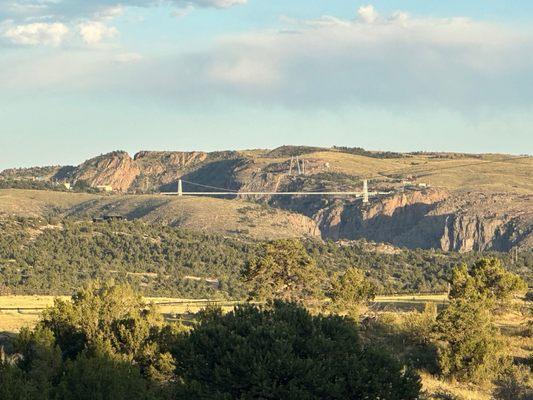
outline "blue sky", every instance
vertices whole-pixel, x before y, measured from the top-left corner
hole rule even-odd
[[[203,150],[269,148],[284,144],[339,145],[398,151],[428,150],[478,152],[533,153],[533,2],[514,0],[408,0],[404,1],[292,0],[56,0],[2,0],[0,4],[0,168],[52,164],[76,164],[93,155],[115,150]]]

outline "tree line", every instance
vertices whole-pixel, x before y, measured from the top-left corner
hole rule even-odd
[[[243,299],[248,294],[240,272],[264,250],[265,242],[242,237],[200,233],[172,227],[133,221],[92,222],[69,219],[0,218],[0,294],[46,294],[50,295],[69,294],[87,282],[96,279],[113,279],[118,282],[130,284],[146,295],[191,298]],[[463,263],[472,263],[480,254],[445,253],[437,251],[399,249],[391,253],[375,251],[367,242],[359,241],[342,244],[309,239],[301,241],[307,252],[323,273],[323,280],[328,281],[354,265],[373,283],[377,294],[432,292],[445,292],[454,267]],[[485,253],[481,256],[495,256],[503,260],[508,268],[522,275],[531,283],[533,257],[530,253],[521,253],[516,264],[508,254]],[[217,279],[216,285],[201,278]]]

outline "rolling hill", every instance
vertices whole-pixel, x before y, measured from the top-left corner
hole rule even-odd
[[[52,216],[85,219],[97,218],[106,215],[119,215],[129,219],[138,219],[149,222],[207,232],[215,232],[225,234],[239,234],[261,239],[269,239],[320,235],[314,220],[302,215],[242,201],[235,201],[205,197],[188,197],[180,198],[157,195],[105,195],[32,190],[5,189],[0,191],[0,215],[11,216],[38,217]]]

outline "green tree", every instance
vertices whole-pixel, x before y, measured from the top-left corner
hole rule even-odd
[[[510,299],[514,294],[527,291],[527,285],[523,279],[516,275],[506,270],[503,266],[501,260],[494,258],[483,258],[474,263],[470,271],[465,264],[454,269],[451,284],[450,298],[486,299],[490,301],[504,303]]]
[[[468,380],[478,382],[486,381],[494,378],[499,371],[504,355],[504,344],[497,329],[492,322],[490,307],[484,301],[467,298],[457,298],[451,300],[450,305],[438,315],[435,331],[438,342],[438,361],[442,374],[446,376],[452,376],[461,380]]]
[[[244,278],[249,287],[249,294],[251,299],[262,301],[270,301],[276,299],[301,302],[309,301],[321,296],[322,292],[322,271],[318,268],[314,259],[310,257],[302,243],[295,239],[284,239],[266,243],[263,248],[263,254],[250,262],[244,272]]]
[[[454,269],[452,276],[450,296],[451,300],[449,306],[438,315],[435,329],[439,343],[439,351],[438,360],[443,374],[456,377],[464,380],[485,381],[495,378],[504,364],[504,344],[498,329],[494,325],[492,319],[492,312],[496,304],[505,304],[512,296],[526,289],[526,284],[521,278],[514,274],[505,270],[500,260],[493,258],[483,258],[474,263],[471,270],[464,264]]]
[[[171,378],[174,367],[170,353],[161,352],[158,340],[164,325],[163,317],[152,307],[144,303],[139,294],[135,293],[131,287],[124,285],[116,285],[111,282],[105,283],[93,282],[72,297],[72,301],[56,300],[54,306],[45,312],[38,325],[38,329],[47,329],[52,332],[56,343],[67,358],[75,359],[83,350],[93,354],[104,354],[125,361],[134,362],[141,367],[141,371],[148,377],[164,381]]]
[[[332,281],[331,288],[328,294],[331,300],[331,306],[334,311],[341,312],[345,312],[350,316],[355,319],[359,316],[360,307],[365,304],[374,299],[376,294],[376,287],[371,281],[367,279],[362,271],[356,268],[349,268],[339,278]]]
[[[305,309],[296,304],[277,301],[268,309],[246,304],[224,315],[220,309],[209,310],[201,315],[198,325],[177,344],[174,353],[177,364],[178,376],[182,382],[183,395],[187,398],[218,399],[391,399],[405,400],[418,398],[420,388],[419,377],[410,370],[404,368],[388,354],[369,348],[363,349],[359,343],[358,333],[352,321],[338,316],[313,316]]]
[[[115,360],[103,355],[95,356],[90,356],[82,354],[75,360],[67,362],[64,373],[56,389],[57,398],[63,400],[144,400],[155,398],[153,392],[149,389],[148,382],[142,377],[138,367],[127,362]]]
[[[33,398],[32,394],[36,393],[35,388],[32,383],[25,376],[22,370],[7,362],[0,360],[0,399],[5,400],[29,400]]]
[[[38,326],[32,331],[24,328],[18,335],[15,346],[18,354],[22,354],[22,358],[18,365],[24,373],[26,379],[31,383],[29,392],[32,398],[38,398],[44,400],[53,398],[54,383],[58,381],[61,374],[63,363],[61,349],[56,345],[54,335],[49,329]]]

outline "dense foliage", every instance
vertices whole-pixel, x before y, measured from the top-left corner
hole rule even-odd
[[[504,302],[508,300],[515,294],[527,291],[527,284],[522,278],[506,270],[499,259],[493,258],[483,258],[476,262],[469,271],[469,269],[466,263],[454,269],[452,276],[450,298],[462,298],[472,300],[485,300],[489,302]]]
[[[275,302],[272,308],[262,309],[255,306],[243,306],[225,315],[215,310],[201,316],[199,324],[179,346],[178,369],[183,377],[190,398],[214,399],[365,399],[416,399],[420,388],[419,379],[410,369],[405,370],[390,356],[383,352],[371,348],[361,349],[353,321],[335,316],[312,316],[304,309],[292,303]]]
[[[328,292],[328,296],[331,300],[331,309],[338,312],[344,312],[355,318],[359,315],[359,310],[360,306],[374,299],[376,294],[376,290],[375,285],[366,278],[363,272],[355,268],[349,268],[338,278],[332,280],[331,286]]]
[[[505,347],[499,332],[493,321],[493,315],[496,306],[505,307],[513,296],[526,291],[527,287],[524,281],[519,277],[505,270],[498,259],[480,259],[470,268],[464,264],[455,268],[452,276],[449,306],[438,315],[435,327],[436,337],[438,341],[439,355],[438,360],[442,374],[465,380],[481,381],[494,379],[502,371],[502,367],[505,363]]]
[[[94,283],[72,297],[72,302],[58,301],[43,317],[33,330],[25,330],[19,335],[14,353],[0,357],[0,398],[7,400],[98,399],[102,400],[151,399],[252,399],[262,398],[291,399],[346,399],[353,398],[406,400],[418,398],[420,388],[419,377],[411,369],[405,368],[389,354],[360,344],[354,321],[336,316],[313,315],[294,303],[277,302],[265,307],[246,305],[224,315],[220,309],[212,309],[202,312],[192,330],[162,322],[148,305],[142,303],[129,287]]]
[[[439,366],[443,375],[458,378],[462,380],[481,381],[490,379],[494,377],[502,361],[503,353],[503,343],[498,330],[493,324],[489,309],[484,302],[461,298],[452,300],[449,306],[437,316],[436,332],[438,340],[441,341],[439,348]]]
[[[200,233],[159,225],[149,225],[139,221],[114,221],[93,223],[89,221],[20,219],[0,219],[0,294],[69,294],[90,280],[98,278],[113,278],[118,282],[127,282],[140,289],[143,294],[192,298],[227,298],[242,299],[246,297],[246,289],[241,276],[242,269],[264,252],[263,243],[234,236],[228,237]],[[375,286],[378,293],[445,292],[454,266],[464,262],[471,264],[480,254],[445,253],[429,250],[413,250],[381,251],[376,247],[362,241],[340,244],[315,240],[307,240],[302,243],[318,267],[331,277],[351,267],[359,268]],[[513,262],[508,254],[498,254],[507,268],[520,273],[530,280],[533,263],[533,255],[529,252],[520,254],[517,264]]]
[[[324,282],[320,278],[323,273],[317,266],[315,260],[309,256],[302,243],[298,240],[277,240],[264,245],[260,256],[250,261],[244,272],[244,278],[249,288],[250,298],[254,300],[267,301],[278,299],[289,301],[308,301],[321,298],[321,286]]]

